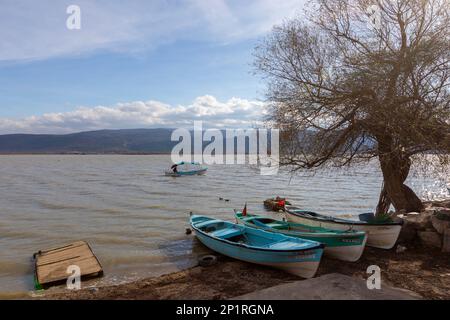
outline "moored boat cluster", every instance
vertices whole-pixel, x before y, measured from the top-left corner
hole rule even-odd
[[[227,256],[248,262],[275,267],[305,278],[310,278],[314,276],[318,268],[323,254],[335,259],[354,262],[360,258],[366,245],[384,249],[391,249],[395,244],[399,236],[402,226],[402,222],[376,220],[371,214],[363,214],[359,216],[359,220],[344,219],[303,210],[287,204],[286,199],[277,198],[264,201],[265,207],[276,211],[280,210],[283,217],[279,219],[247,213],[246,205],[243,211],[234,210],[235,223],[216,219],[204,216],[191,215],[190,223],[198,239],[207,247],[217,252]]]

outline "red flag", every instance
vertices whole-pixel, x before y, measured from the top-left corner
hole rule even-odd
[[[246,202],[244,208],[242,212],[242,216],[246,216],[247,214],[247,204]]]

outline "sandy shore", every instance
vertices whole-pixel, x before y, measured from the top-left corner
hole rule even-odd
[[[157,277],[149,278],[121,285],[96,288],[88,288],[77,291],[71,291],[49,292],[39,296],[40,299],[227,299],[276,285],[301,279],[274,269],[262,267],[230,259],[219,255],[217,265],[206,267],[196,267],[186,270]],[[394,250],[383,250],[367,247],[362,257],[357,263],[345,262],[324,258],[317,273],[318,276],[330,273],[339,273],[365,279],[367,278],[366,268],[370,265],[379,265],[382,271],[382,284],[410,290],[427,299],[450,299],[450,254],[446,254],[434,249],[419,247],[409,248],[404,252],[398,253]]]

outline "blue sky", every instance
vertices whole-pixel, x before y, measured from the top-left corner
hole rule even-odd
[[[34,1],[2,0],[0,17],[0,133],[60,133],[104,128],[178,126],[191,120],[203,120],[213,126],[248,126],[264,113],[264,83],[252,73],[252,52],[255,44],[271,30],[272,26],[301,13],[303,0],[187,0],[183,1],[167,0],[131,0],[127,2],[110,0]],[[81,30],[70,30],[66,28],[67,7],[72,4],[78,5],[81,11]]]

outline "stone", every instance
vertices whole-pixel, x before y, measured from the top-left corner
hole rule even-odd
[[[336,273],[332,273],[309,279],[291,282],[253,292],[245,295],[232,298],[234,300],[416,300],[421,298],[417,293],[407,290],[388,286],[382,279],[381,289],[368,290],[367,280],[364,280]]]
[[[398,242],[404,244],[410,244],[410,243],[415,241],[417,234],[417,230],[410,224],[405,223],[402,228],[400,232]]]
[[[446,199],[448,200],[436,201],[436,204],[440,206],[441,207],[442,207],[450,209],[450,199]]]
[[[444,231],[443,236],[443,242],[442,251],[448,253],[450,253],[450,228],[448,228]]]
[[[423,203],[426,209],[427,208],[433,208],[440,207],[450,209],[450,199],[446,199],[448,200],[434,201],[428,201]]]
[[[444,210],[436,210],[432,217],[431,216],[431,221],[432,225],[436,231],[440,234],[443,234],[446,229],[450,227],[450,210],[446,209],[442,209]]]
[[[397,245],[396,252],[397,253],[401,253],[405,252],[407,248],[405,246]]]
[[[424,230],[428,228],[432,227],[431,220],[432,215],[434,214],[434,210],[426,210],[420,213],[413,212],[406,215],[403,219],[405,228],[412,228],[418,230]]]
[[[432,227],[431,222],[431,217],[432,211],[427,211],[423,213],[412,212],[407,214],[401,214],[396,217],[396,219],[401,219],[403,222],[403,226],[400,233],[398,241],[403,244],[409,244],[415,241],[417,234],[417,230],[424,230],[428,227]]]
[[[420,239],[425,246],[440,248],[442,247],[442,243],[441,238],[437,232],[431,231],[420,231],[419,230],[418,235]]]

